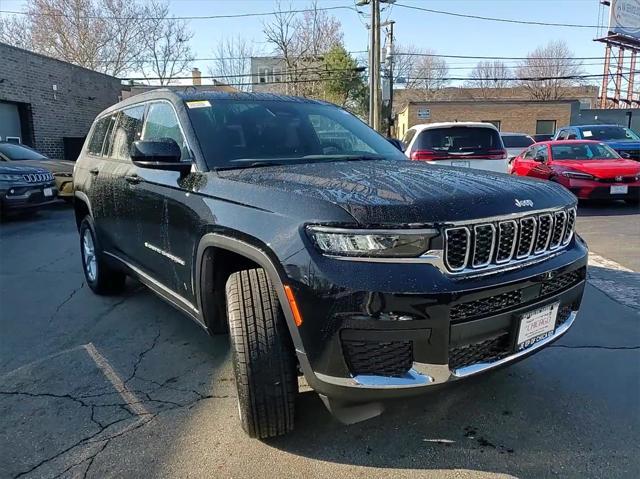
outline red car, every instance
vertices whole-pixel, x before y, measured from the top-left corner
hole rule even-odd
[[[567,141],[550,141],[533,144],[513,160],[511,174],[551,180],[561,184],[571,191],[580,199],[621,199],[634,204],[640,203],[640,162],[623,158],[610,147],[598,141],[580,140],[569,140]]]

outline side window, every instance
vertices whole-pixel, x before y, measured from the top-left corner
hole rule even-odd
[[[567,130],[560,130],[557,136],[558,141],[559,140],[563,140],[566,139],[567,135]]]
[[[97,121],[92,134],[89,144],[88,148],[88,152],[93,155],[101,155],[104,141],[107,131],[109,124],[109,117],[101,119]]]
[[[141,105],[126,109],[120,112],[115,127],[112,141],[111,156],[116,159],[125,160],[130,160],[130,147],[133,142],[140,139],[142,131],[144,113],[145,109],[144,105]]]
[[[404,136],[402,140],[403,143],[407,148],[414,137],[416,133],[416,129],[409,129]]]
[[[533,157],[533,152],[537,149],[535,148],[530,148],[526,150],[527,151],[523,154],[522,158],[526,160],[531,160]]]
[[[542,158],[545,163],[548,159],[548,149],[546,145],[543,145],[536,148],[536,158]]]
[[[143,140],[170,138],[176,141],[182,150],[181,161],[189,160],[190,157],[184,136],[182,134],[177,117],[171,105],[165,102],[150,103],[144,126],[142,137]]]

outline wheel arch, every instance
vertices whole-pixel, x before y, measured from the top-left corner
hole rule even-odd
[[[79,232],[80,225],[85,216],[89,215],[89,216],[93,217],[92,211],[88,197],[83,192],[76,191],[74,195],[74,200],[73,202],[75,215],[76,225]]]
[[[275,263],[266,250],[238,239],[216,233],[207,233],[200,240],[197,250],[195,274],[196,296],[198,307],[202,315],[202,321],[206,321],[204,314],[207,304],[206,293],[211,285],[211,277],[208,268],[216,268],[212,266],[215,262],[215,255],[220,253],[234,255],[242,259],[248,263],[240,263],[239,267],[229,268],[224,270],[230,274],[239,270],[254,267],[263,268],[275,289],[285,317],[288,329],[299,359],[301,355],[306,357],[299,332],[294,320],[292,312],[285,292],[281,274]]]

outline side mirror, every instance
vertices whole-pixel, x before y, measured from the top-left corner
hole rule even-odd
[[[405,148],[404,144],[401,140],[394,138],[387,138],[388,141],[399,150],[403,152],[404,152]]]
[[[129,152],[134,165],[144,168],[161,170],[176,171],[183,173],[188,173],[191,169],[191,163],[180,161],[181,155],[181,150],[176,141],[170,138],[163,138],[152,140],[140,140],[133,142]]]
[[[631,159],[632,157],[629,153],[625,152],[618,152],[621,157],[625,159]]]
[[[537,162],[543,163],[545,160],[546,159],[542,156],[539,155],[534,157],[534,161]]]

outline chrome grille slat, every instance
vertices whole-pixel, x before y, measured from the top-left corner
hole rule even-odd
[[[540,254],[545,251],[548,247],[552,236],[553,219],[550,214],[541,214],[538,218],[538,231],[535,244],[534,250],[534,254]]]
[[[447,251],[445,255],[446,267],[452,271],[461,271],[466,267],[469,259],[471,238],[470,231],[467,227],[458,227],[445,230],[445,240],[447,244]]]
[[[554,214],[554,223],[552,235],[550,244],[549,248],[553,250],[559,247],[564,237],[567,215],[565,211],[559,211]]]
[[[531,216],[520,219],[520,233],[518,237],[518,243],[516,255],[516,259],[521,259],[529,256],[532,252],[536,236],[537,224],[535,217]]]
[[[474,244],[473,252],[472,267],[477,268],[487,266],[493,258],[493,254],[495,246],[495,227],[489,223],[489,224],[474,225],[473,246]]]
[[[478,272],[484,269],[499,269],[507,267],[509,263],[518,263],[533,259],[542,258],[568,245],[573,237],[576,223],[576,208],[572,207],[567,209],[544,211],[526,214],[518,218],[508,218],[483,221],[470,221],[469,225],[455,225],[444,229],[444,265],[450,272],[458,274]]]

